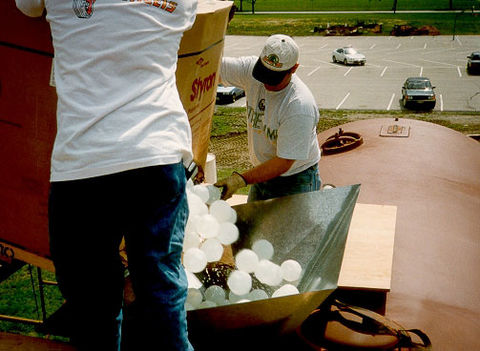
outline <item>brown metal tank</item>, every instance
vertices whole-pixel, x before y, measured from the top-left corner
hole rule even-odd
[[[391,289],[387,296],[386,316],[398,322],[407,328],[419,328],[428,334],[435,350],[480,350],[480,272],[480,143],[460,133],[438,125],[417,120],[392,118],[361,120],[339,126],[346,132],[357,132],[364,138],[361,145],[349,151],[322,156],[319,166],[323,182],[341,186],[360,183],[361,187],[358,203],[397,205],[396,226]],[[336,127],[318,134],[320,145],[340,129]]]

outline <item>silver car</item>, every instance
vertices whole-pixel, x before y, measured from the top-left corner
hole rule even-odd
[[[436,102],[436,95],[434,91],[435,87],[431,83],[430,79],[425,77],[408,77],[402,87],[402,103],[405,108],[409,108],[414,107],[419,108],[434,109]]]
[[[333,51],[332,55],[332,59],[333,63],[338,62],[342,63],[346,65],[352,64],[361,65],[365,65],[366,61],[366,57],[355,49],[351,47],[343,47],[337,49]]]

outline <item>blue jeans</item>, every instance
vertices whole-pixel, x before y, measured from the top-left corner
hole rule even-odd
[[[193,350],[188,339],[185,304],[188,285],[185,272],[181,263],[181,257],[185,225],[188,217],[188,205],[185,191],[186,179],[183,164],[150,167],[87,179],[51,183],[49,204],[49,223],[51,255],[56,269],[57,280],[70,316],[71,341],[81,350],[119,350],[121,343],[124,273],[124,269],[119,256],[119,246],[123,235],[125,239],[130,274],[140,317],[138,322],[142,331],[137,343],[168,350]]]
[[[268,199],[312,191],[320,190],[321,182],[317,164],[316,164],[301,172],[290,176],[280,176],[265,182],[254,184],[250,188],[247,201],[249,202]]]

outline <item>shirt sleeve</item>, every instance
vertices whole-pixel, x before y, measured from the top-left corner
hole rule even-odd
[[[298,160],[307,160],[309,156],[312,140],[312,133],[314,133],[315,123],[315,117],[308,115],[297,115],[289,118],[281,124],[278,131],[277,148],[277,156],[282,158]]]
[[[15,0],[17,8],[24,14],[31,17],[40,17],[43,13],[45,7],[44,2],[44,0]]]
[[[253,80],[252,73],[253,67],[256,61],[256,57],[253,56],[249,57],[241,57],[237,58],[231,57],[223,57],[222,60],[220,70],[220,81],[225,85],[230,86],[234,86],[239,87],[245,90],[247,86],[249,81]]]

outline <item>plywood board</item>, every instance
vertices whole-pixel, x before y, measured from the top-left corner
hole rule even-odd
[[[344,255],[339,277],[338,286],[344,288],[368,289],[388,291],[390,290],[394,244],[396,217],[397,206],[365,204],[357,203],[354,210],[346,243]]]

